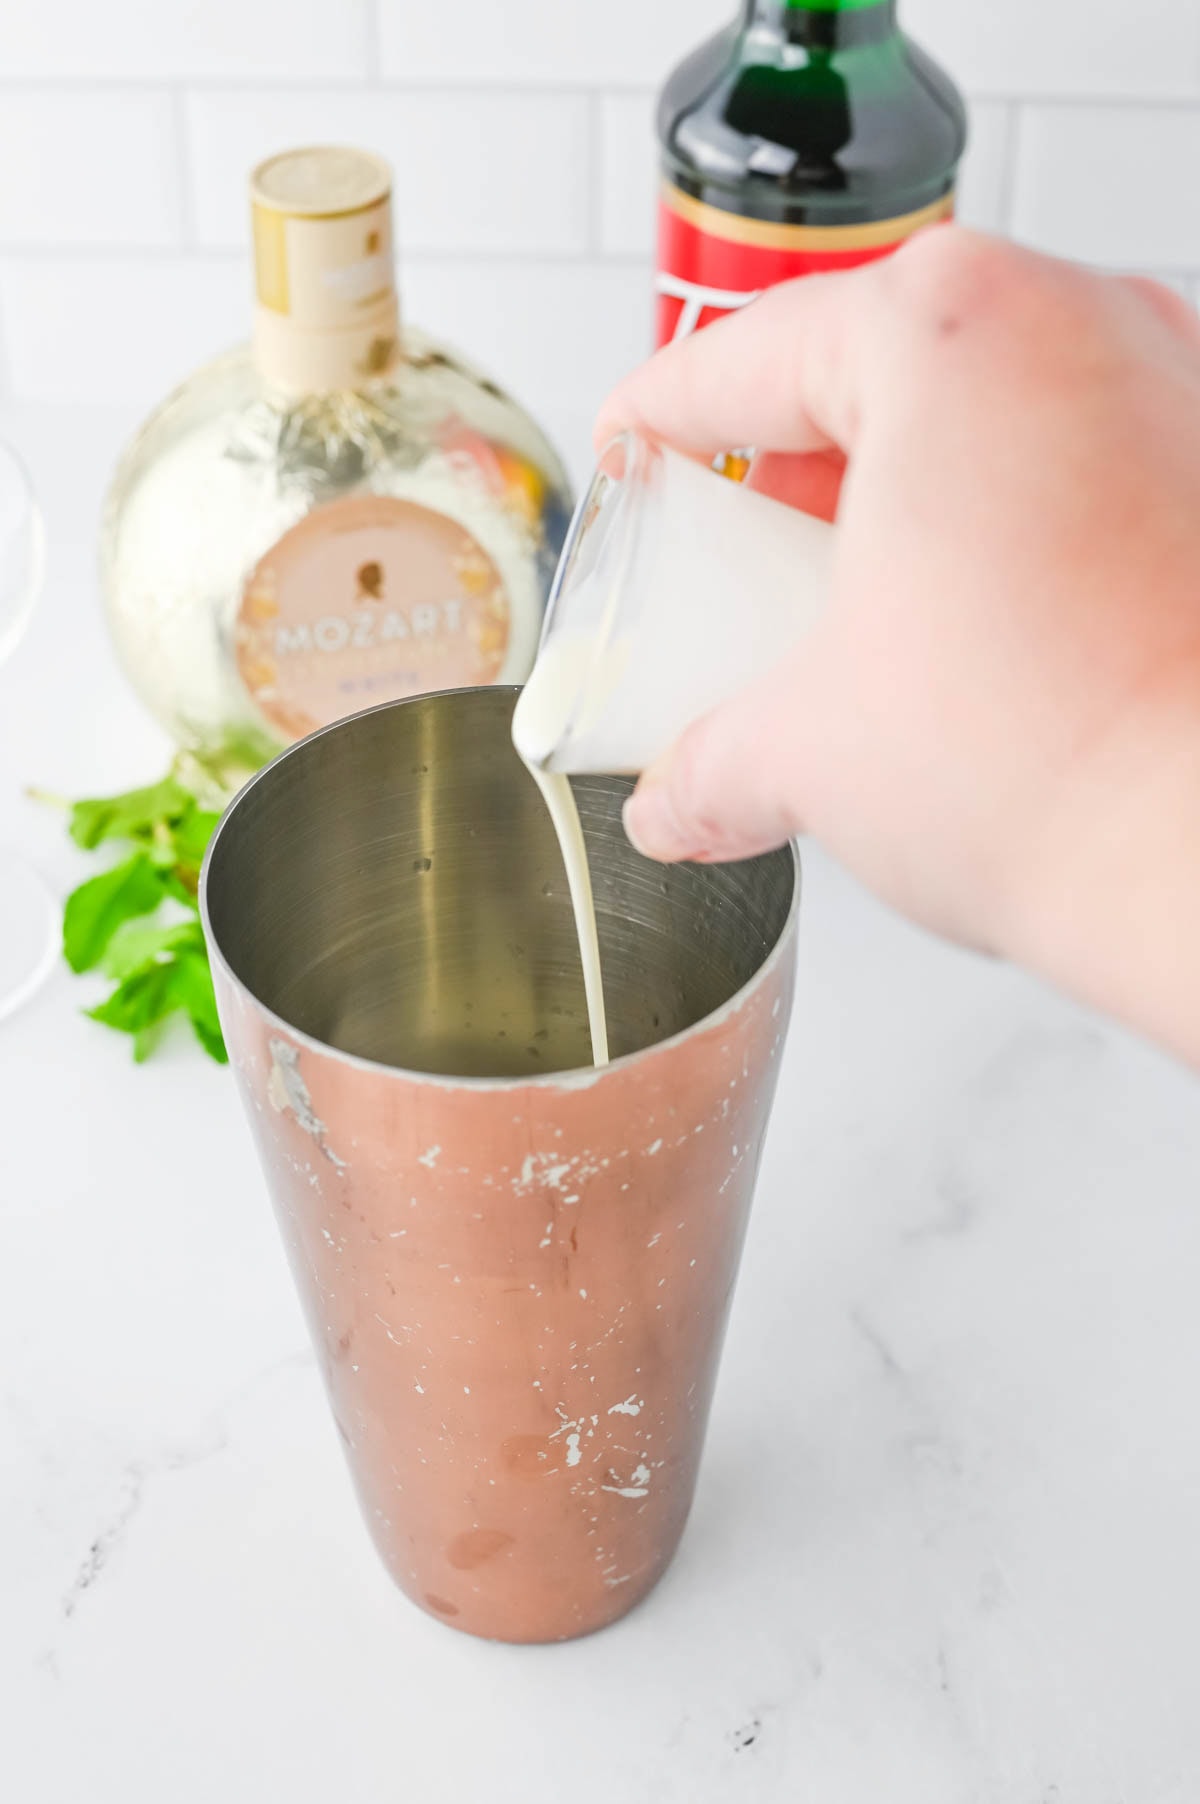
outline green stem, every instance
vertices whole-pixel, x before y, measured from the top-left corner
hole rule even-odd
[[[74,805],[71,801],[55,793],[44,790],[34,786],[27,786],[24,791],[26,798],[40,805],[51,807],[62,812],[69,812]]]

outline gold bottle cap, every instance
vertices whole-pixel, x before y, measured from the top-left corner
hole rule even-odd
[[[342,147],[310,147],[275,155],[254,169],[250,181],[257,298],[254,350],[266,380],[289,391],[319,391],[357,387],[393,366],[399,350],[391,220],[391,173],[387,164],[372,154]]]
[[[326,146],[302,148],[273,155],[257,166],[250,176],[252,203],[282,214],[309,218],[338,217],[363,211],[390,197],[392,185],[391,169],[381,157],[352,148]]]

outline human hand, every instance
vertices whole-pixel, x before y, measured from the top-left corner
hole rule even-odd
[[[774,673],[697,723],[642,782],[626,813],[631,838],[652,857],[724,859],[751,855],[800,832],[813,833],[887,900],[937,931],[1017,958],[1135,1020],[1145,1017],[1147,995],[1179,986],[1179,942],[1200,920],[1200,861],[1180,872],[1179,841],[1200,839],[1200,324],[1178,296],[1140,279],[1105,278],[954,227],[937,227],[886,260],[846,274],[810,277],[773,289],[748,308],[655,357],[616,389],[597,420],[598,443],[629,424],[704,459],[731,443],[762,447],[755,486],[838,521],[832,603],[823,622]],[[1111,971],[1134,938],[1153,970]],[[1200,966],[1192,1044],[1200,1052]]]

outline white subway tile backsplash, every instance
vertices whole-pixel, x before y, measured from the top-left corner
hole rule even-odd
[[[601,105],[601,199],[600,243],[603,251],[618,255],[637,254],[649,256],[654,249],[656,200],[659,181],[659,148],[654,131],[655,94],[648,92],[604,96]]]
[[[968,148],[960,171],[957,200],[957,217],[965,224],[981,230],[1003,232],[1007,225],[1007,208],[1012,149],[1012,108],[1006,104],[984,101],[971,105]]]
[[[201,245],[242,246],[248,244],[247,178],[252,165],[267,154],[302,143],[329,142],[359,144],[385,156],[394,169],[397,239],[401,251],[566,254],[581,253],[588,245],[588,102],[582,95],[326,90],[294,91],[216,90],[192,95],[187,104],[196,235]]]
[[[240,259],[192,259],[176,256],[8,258],[0,262],[0,317],[4,324],[9,392],[17,399],[80,405],[117,404],[148,408],[203,359],[248,335],[252,303],[248,272]]]
[[[454,0],[452,13],[424,0],[379,0],[383,78],[399,82],[565,83],[598,86],[653,86],[707,35],[730,22],[738,11],[737,0],[608,0],[586,6],[571,0]]]
[[[446,339],[537,412],[593,411],[613,384],[652,349],[652,282],[649,264],[555,263],[414,259],[401,269],[402,305],[406,318]]]
[[[5,80],[223,79],[322,80],[365,78],[367,70],[366,0],[222,0],[6,0],[0,8],[0,76]]]
[[[1014,190],[1013,226],[1016,237],[1051,252],[1108,266],[1188,271],[1200,265],[1200,107],[1041,106],[1025,108],[1019,123]]]
[[[37,87],[0,94],[0,244],[51,245],[167,246],[179,240],[177,174],[170,98],[147,90],[75,92]]]
[[[10,391],[37,399],[149,401],[221,342],[249,331],[246,176],[258,158],[294,143],[333,140],[373,147],[392,162],[405,310],[491,365],[542,413],[585,422],[609,383],[648,349],[658,154],[653,131],[654,94],[666,71],[708,34],[736,18],[740,0],[612,0],[592,9],[553,0],[333,0],[11,0],[0,8],[0,366]],[[900,0],[900,17],[973,95],[971,143],[960,181],[959,218],[1106,268],[1160,270],[1181,291],[1200,299],[1200,0]]]
[[[1007,96],[1175,96],[1200,94],[1200,5],[1190,0],[1001,0],[901,0],[900,15],[911,34],[943,63],[970,93]]]
[[[248,271],[241,257],[39,258],[29,256],[0,260],[0,314],[5,326],[10,391],[17,400],[149,406],[206,357],[249,335],[252,302]],[[592,411],[615,381],[650,350],[652,315],[649,265],[417,257],[401,268],[402,307],[407,318],[447,341],[540,412]]]

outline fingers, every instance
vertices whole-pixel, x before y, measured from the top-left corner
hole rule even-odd
[[[667,346],[623,381],[603,405],[594,430],[598,447],[624,428],[635,427],[697,457],[710,457],[731,446],[754,444],[785,452],[809,452],[835,445],[850,450],[862,398],[862,364],[870,336],[879,330],[881,279],[878,264],[835,275],[811,275],[773,288],[750,305],[678,343]]]
[[[803,828],[807,734],[805,694],[811,654],[803,647],[767,678],[752,685],[693,725],[641,780],[625,807],[625,828],[634,846],[646,856],[665,862],[685,860],[720,862],[752,856],[784,843]]]
[[[1126,292],[1136,296],[1148,310],[1175,332],[1193,340],[1200,334],[1200,319],[1194,306],[1181,295],[1153,278],[1137,275],[1127,275],[1114,278]]]

